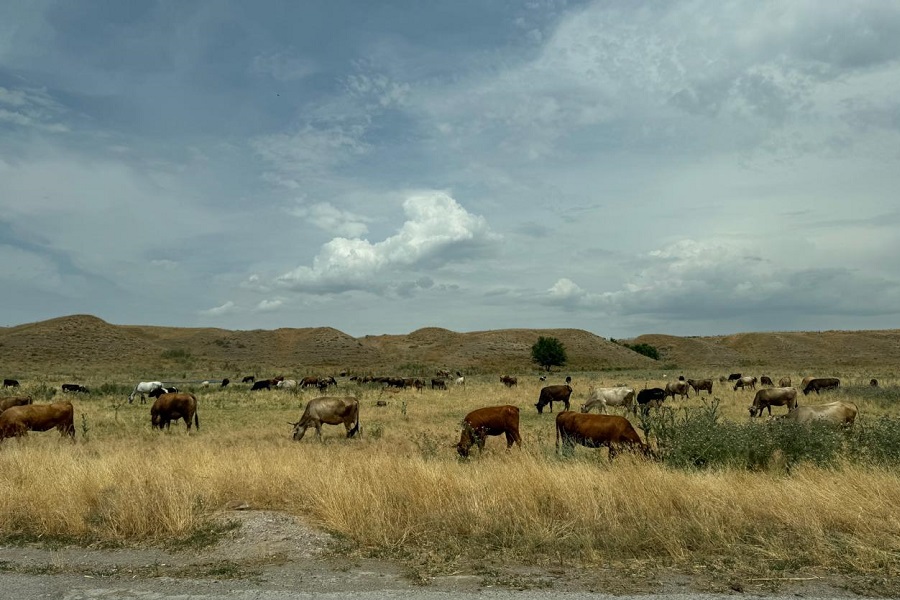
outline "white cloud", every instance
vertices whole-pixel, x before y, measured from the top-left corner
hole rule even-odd
[[[200,315],[216,317],[229,315],[238,312],[238,308],[233,301],[228,301],[221,305],[204,310],[199,311]]]
[[[363,239],[334,238],[323,246],[310,267],[301,266],[276,279],[283,286],[300,291],[333,293],[351,290],[372,290],[385,289],[399,283],[404,271],[415,271],[419,268],[437,268],[447,263],[484,253],[498,238],[491,230],[483,217],[469,213],[446,192],[430,191],[412,195],[402,204],[408,219],[396,234],[376,244]]]
[[[307,206],[301,205],[289,210],[292,215],[302,219],[307,219],[322,230],[332,234],[349,237],[359,237],[369,232],[366,224],[372,220],[367,217],[340,209],[327,202]]]
[[[274,311],[278,309],[284,305],[284,300],[280,298],[274,299],[265,299],[261,301],[255,306],[254,311],[257,312],[269,312]]]

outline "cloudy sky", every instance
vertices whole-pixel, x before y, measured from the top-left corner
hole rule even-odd
[[[114,323],[222,327],[232,329],[331,326],[354,335],[408,332],[427,325],[465,331],[514,327],[577,327],[605,336],[626,337],[652,332],[692,335],[771,330],[900,328],[900,1],[666,2],[536,0],[199,2],[11,0],[0,5],[0,326],[78,313],[92,314]]]

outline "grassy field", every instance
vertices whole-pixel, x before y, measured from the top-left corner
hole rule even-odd
[[[7,541],[46,539],[115,544],[164,543],[210,534],[213,516],[238,503],[300,515],[338,535],[345,545],[366,554],[395,557],[432,572],[446,572],[486,557],[544,565],[553,563],[663,565],[691,570],[698,567],[763,573],[844,572],[890,578],[900,574],[900,478],[895,465],[856,461],[851,450],[827,467],[771,461],[748,468],[678,468],[625,455],[610,464],[603,451],[578,448],[571,458],[555,454],[554,414],[538,415],[534,407],[541,384],[536,377],[520,377],[519,388],[506,389],[495,376],[468,377],[466,386],[445,391],[386,391],[341,380],[337,392],[360,398],[362,437],[346,440],[343,427],[325,426],[322,444],[310,431],[302,442],[292,442],[290,421],[296,421],[313,392],[248,392],[248,385],[234,384],[226,389],[194,387],[199,403],[200,431],[187,434],[182,423],[166,432],[150,430],[149,404],[127,404],[128,385],[108,383],[100,375],[80,382],[97,391],[88,396],[60,393],[66,373],[42,381],[23,381],[23,391],[41,402],[70,398],[75,406],[76,443],[63,440],[54,432],[32,434],[25,439],[4,441],[0,453],[0,533]],[[474,408],[502,404],[520,406],[523,448],[506,452],[504,440],[489,438],[485,454],[460,462],[455,451],[461,417]],[[897,417],[898,380],[883,380],[879,390],[868,389],[869,372],[826,372],[842,377],[842,390],[819,398],[800,396],[805,404],[845,399],[860,406],[859,428]],[[663,372],[573,373],[573,410],[577,410],[591,385],[663,385]],[[745,423],[753,391],[736,391],[716,382],[717,411],[724,423]],[[710,405],[705,396],[669,404],[699,410]],[[798,383],[802,373],[770,373],[774,380],[789,374]]]

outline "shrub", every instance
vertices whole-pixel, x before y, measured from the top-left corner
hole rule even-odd
[[[567,361],[567,355],[564,346],[557,338],[540,336],[531,349],[532,360],[540,365],[549,371],[552,366],[563,366]]]

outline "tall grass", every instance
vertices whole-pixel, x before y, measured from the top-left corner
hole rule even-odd
[[[589,564],[638,559],[677,564],[706,558],[771,568],[827,567],[865,572],[900,566],[900,478],[892,465],[896,447],[888,445],[882,457],[842,452],[822,466],[800,457],[789,471],[764,461],[749,469],[746,459],[681,469],[676,461],[648,462],[626,455],[610,463],[602,451],[577,448],[574,458],[560,458],[554,451],[553,415],[538,415],[533,407],[541,383],[520,380],[520,388],[506,389],[493,376],[468,380],[465,389],[390,392],[343,383],[337,392],[360,397],[362,437],[345,440],[342,428],[326,426],[321,444],[312,436],[299,443],[290,441],[290,426],[314,392],[248,392],[246,387],[199,389],[201,431],[189,434],[179,425],[168,432],[150,431],[148,405],[120,405],[119,394],[73,397],[77,418],[90,424],[91,438],[71,444],[51,432],[3,442],[0,452],[0,536],[34,538],[39,536],[113,542],[161,542],[189,534],[235,502],[304,516],[366,551],[410,558],[437,555],[449,562],[492,554],[536,563],[565,557]],[[462,416],[480,406],[511,403],[520,407],[524,448],[505,452],[505,442],[489,438],[485,454],[460,462],[453,448]],[[840,392],[860,405],[858,429],[840,441],[843,448],[876,448],[890,418],[878,400]],[[753,393],[723,391],[715,420],[728,436],[748,425],[746,407]],[[576,378],[575,410],[588,385]],[[696,398],[682,403],[702,413],[705,404]]]

